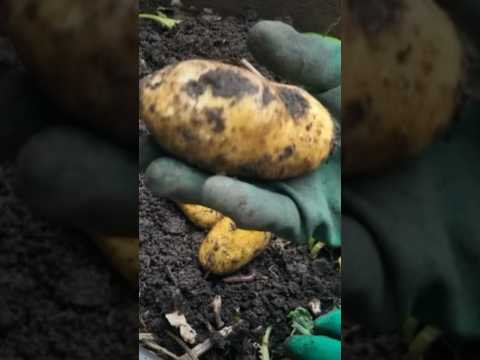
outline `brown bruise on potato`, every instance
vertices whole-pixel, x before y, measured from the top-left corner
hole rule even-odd
[[[231,98],[235,98],[238,100],[244,96],[258,92],[258,87],[253,84],[249,79],[234,71],[226,69],[218,69],[210,70],[204,74],[197,80],[192,80],[187,83],[184,89],[188,95],[195,99],[204,94],[207,89],[211,89],[213,96],[218,97]]]
[[[358,16],[368,18],[367,13],[384,12],[376,1],[361,2],[368,8],[359,9],[353,8],[345,12],[343,60],[345,65],[342,77],[342,172],[345,177],[378,173],[396,165],[401,160],[418,154],[436,139],[449,125],[457,107],[459,85],[462,78],[462,49],[456,30],[446,14],[430,1],[398,0],[395,14],[384,14],[384,19],[391,18],[397,19],[374,31],[366,32]],[[361,1],[350,0],[349,4],[359,5]]]
[[[207,108],[205,109],[205,113],[207,120],[208,123],[211,124],[212,128],[213,131],[219,133],[223,132],[225,129],[225,119],[223,116],[223,108],[219,107],[214,107],[216,108]]]
[[[330,154],[334,129],[333,120],[328,112],[316,99],[301,88],[268,82],[244,69],[211,61],[193,60],[179,63],[169,70],[167,76],[163,70],[143,80],[140,103],[141,117],[162,147],[186,161],[207,171],[243,177],[267,179],[282,179],[302,175],[315,169]]]
[[[275,100],[276,98],[275,94],[272,92],[269,86],[264,86],[262,96],[262,104],[264,107],[268,106],[271,102]]]
[[[288,87],[283,87],[278,92],[279,97],[285,106],[291,117],[295,120],[299,120],[304,118],[310,107],[308,102],[302,94],[296,90]]]

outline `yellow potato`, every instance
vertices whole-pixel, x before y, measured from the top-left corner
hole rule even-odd
[[[9,33],[21,58],[35,75],[39,83],[58,104],[69,111],[66,120],[76,124],[94,129],[125,145],[137,148],[138,138],[138,32],[137,28],[138,14],[138,0],[98,0],[94,1],[76,0],[2,0],[0,5],[1,21],[7,20],[6,29]]]
[[[333,119],[323,105],[301,88],[271,82],[242,68],[206,60],[189,60],[165,68],[143,79],[140,85],[140,107],[141,117],[162,147],[186,161],[209,171],[237,176],[270,179],[282,179],[302,175],[316,169],[330,153],[334,142],[335,130]]]
[[[139,239],[136,237],[129,237],[107,236],[97,235],[92,237],[96,244],[109,259],[114,267],[123,277],[127,279],[130,284],[135,287],[138,285],[139,261]]]
[[[227,274],[236,271],[247,264],[263,251],[269,244],[272,234],[267,232],[238,229],[233,221],[227,217],[223,217],[211,230],[200,246],[198,256],[200,264],[208,271],[215,274]]]
[[[417,0],[373,1],[350,0],[343,2],[342,73],[342,174],[348,176],[384,171],[387,166],[396,165],[399,160],[417,155],[430,144],[449,124],[456,109],[462,75],[463,49],[454,25],[447,15],[431,0]]]
[[[200,205],[192,204],[176,203],[188,219],[195,225],[203,229],[208,230],[212,228],[215,224],[223,218],[223,215],[218,212],[214,210]]]

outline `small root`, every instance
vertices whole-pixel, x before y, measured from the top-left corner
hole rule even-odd
[[[225,283],[246,283],[253,282],[256,280],[257,276],[255,271],[252,271],[250,274],[246,275],[236,275],[224,278],[221,280]]]

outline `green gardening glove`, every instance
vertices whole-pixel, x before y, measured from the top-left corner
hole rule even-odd
[[[301,332],[305,335],[292,335],[286,342],[287,355],[296,360],[341,360],[341,309],[336,309],[318,318],[314,321],[312,330],[302,328]]]
[[[17,178],[15,184],[16,193],[36,214],[46,220],[92,233],[111,235],[136,235],[138,231],[138,160],[135,154],[121,148],[88,131],[75,127],[59,126],[65,116],[69,116],[53,105],[32,83],[30,77],[25,71],[16,69],[0,72],[0,88],[2,95],[0,99],[0,162],[16,160],[17,170]]]
[[[285,238],[305,243],[311,238],[336,246],[340,246],[341,187],[340,152],[338,148],[326,163],[309,175],[285,181],[261,182],[247,182],[229,177],[205,173],[178,160],[164,155],[151,137],[147,137],[141,146],[140,161],[141,168],[146,169],[145,176],[147,187],[158,196],[182,202],[200,204],[216,210],[232,218],[242,228],[269,231]],[[289,26],[280,22],[263,21],[252,28],[248,40],[249,48],[259,62],[271,68],[292,82],[304,85],[324,103],[338,120],[340,108],[340,96],[341,44],[339,40],[314,34],[300,34]]]
[[[342,234],[344,241],[342,251],[343,261],[347,264],[342,270],[342,303],[347,317],[381,331],[400,329],[409,317],[464,339],[480,339],[480,288],[477,283],[480,270],[480,227],[478,220],[480,209],[480,169],[478,165],[480,158],[480,102],[474,84],[480,84],[480,72],[470,71],[465,76],[462,88],[467,95],[448,131],[417,158],[397,164],[396,168],[380,176],[351,179],[342,183]],[[480,2],[473,0],[450,1],[437,0],[454,20],[458,28],[477,42],[477,53],[480,48],[479,34]],[[471,58],[468,65],[472,69],[480,69],[480,59]]]

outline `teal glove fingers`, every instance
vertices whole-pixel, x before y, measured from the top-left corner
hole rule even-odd
[[[202,204],[202,189],[207,179],[207,175],[195,168],[189,166],[184,163],[171,158],[161,157],[150,164],[145,172],[145,183],[148,189],[154,194],[159,197],[169,198],[178,201],[187,203]]]
[[[310,175],[285,182],[274,182],[269,184],[257,183],[250,183],[224,176],[209,176],[199,170],[174,159],[162,157],[152,162],[145,172],[146,185],[156,196],[169,198],[176,201],[200,204],[216,210],[232,218],[240,228],[269,231],[288,239],[304,243],[311,237],[338,247],[341,243],[339,217],[341,209],[340,198],[340,168],[337,156],[333,156],[332,160]],[[153,154],[148,150],[144,152]]]
[[[156,140],[150,135],[149,135],[139,140],[139,171],[143,173],[153,161],[163,156],[164,156],[164,152],[158,144]]]
[[[286,343],[286,349],[289,356],[296,360],[341,360],[341,309],[336,309],[318,318],[314,322],[314,335],[309,335],[291,336]]]
[[[299,336],[293,336],[288,339],[286,345],[287,354],[295,360],[341,360],[341,342],[340,340],[325,336],[309,336],[301,335]]]
[[[213,208],[230,217],[236,222],[239,227],[246,229],[252,229],[272,232],[282,237],[293,240],[301,241],[305,236],[302,231],[300,215],[298,209],[292,199],[281,194],[270,191],[267,187],[264,188],[245,182],[224,176],[214,176],[208,179],[203,190],[203,204],[209,207]]]
[[[316,34],[305,34],[297,32],[294,28],[284,23],[276,21],[261,21],[252,28],[248,37],[248,46],[256,60],[290,81],[305,86],[311,91],[315,93],[323,92],[339,86],[341,82],[341,42],[337,39]]]
[[[315,334],[320,335],[326,336],[338,339],[341,339],[341,327],[342,313],[340,309],[335,309],[326,314],[319,317],[314,321],[314,330]]]
[[[93,233],[117,235],[136,235],[138,231],[138,164],[136,156],[114,146],[88,132],[72,127],[56,127],[36,134],[24,147],[17,159],[17,173],[16,192],[34,212],[47,220]]]
[[[275,232],[275,233],[290,239],[297,239],[302,238],[303,234],[299,233],[301,219],[293,201],[287,197],[235,179],[223,176],[214,176],[208,177],[200,171],[172,158],[161,158],[152,162],[145,172],[146,185],[152,193],[159,197],[165,197],[176,201],[199,204],[212,208],[233,219],[241,228]]]
[[[207,180],[204,187],[202,201],[204,205],[216,209],[235,220],[240,227],[273,232],[281,237],[299,242],[305,242],[312,237],[333,246],[340,246],[341,241],[340,232],[340,191],[339,164],[332,162],[326,164],[311,174],[303,177],[283,182],[272,182],[267,185],[262,183],[249,183],[223,176],[215,176]]]
[[[332,89],[322,93],[318,94],[314,94],[320,101],[330,112],[331,115],[341,124],[341,85]]]

